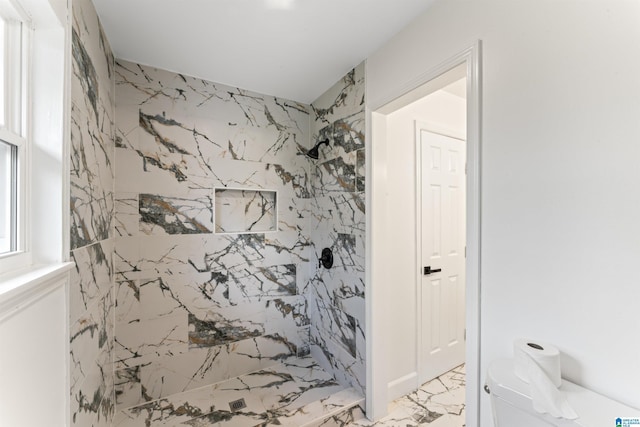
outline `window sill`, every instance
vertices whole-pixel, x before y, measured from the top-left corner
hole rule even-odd
[[[48,293],[59,285],[61,281],[73,266],[74,262],[65,262],[39,266],[35,266],[18,272],[0,276],[0,320],[11,315],[29,305]]]

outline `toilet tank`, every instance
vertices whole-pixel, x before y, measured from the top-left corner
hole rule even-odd
[[[514,372],[514,362],[510,359],[500,359],[492,362],[489,366],[487,374],[487,386],[489,390],[495,427],[616,427],[615,418],[640,418],[640,411],[621,404],[563,379],[560,389],[566,396],[569,403],[580,417],[575,420],[569,420],[551,417],[547,414],[541,414],[534,410],[529,390],[529,385],[517,377]]]
[[[516,407],[504,400],[504,398],[492,396],[491,399],[493,419],[494,419],[494,427],[553,427],[555,425],[544,421],[537,413],[536,415],[529,413],[521,408]]]

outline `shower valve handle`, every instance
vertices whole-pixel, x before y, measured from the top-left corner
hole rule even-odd
[[[324,248],[322,251],[321,257],[319,259],[319,267],[323,266],[327,269],[331,268],[333,265],[333,254],[330,248]]]

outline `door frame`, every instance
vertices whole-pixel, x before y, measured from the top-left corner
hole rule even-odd
[[[482,42],[478,40],[473,44],[445,61],[408,82],[402,83],[383,100],[375,104],[366,106],[367,135],[371,135],[370,149],[366,150],[366,178],[367,182],[366,197],[368,201],[366,216],[366,268],[365,275],[367,286],[366,303],[366,413],[368,418],[376,420],[386,415],[388,402],[387,396],[388,380],[386,376],[385,335],[388,331],[386,316],[392,315],[386,312],[384,288],[389,284],[385,264],[385,243],[390,236],[388,231],[392,224],[385,212],[385,195],[387,190],[386,137],[386,115],[428,94],[419,92],[431,84],[438,90],[443,86],[438,77],[464,64],[467,80],[467,152],[466,203],[467,243],[465,300],[467,337],[466,347],[466,425],[480,425],[480,401],[481,285],[481,119],[481,52]]]
[[[425,130],[431,133],[444,136],[464,142],[466,154],[466,138],[458,132],[452,129],[446,129],[441,126],[434,126],[425,120],[415,120],[414,125],[416,166],[416,207],[416,264],[420,269],[424,262],[423,255],[422,239],[423,235],[422,218],[423,211],[422,206],[422,193],[423,189],[422,180],[423,176],[422,169],[422,142],[419,134],[421,130]],[[416,355],[418,386],[420,386],[424,375],[424,367],[421,362],[422,358],[422,351],[424,338],[422,301],[423,293],[423,275],[418,273],[416,277],[415,289],[416,295]],[[465,242],[466,240],[466,227],[465,229]],[[465,302],[465,315],[466,313],[466,300]],[[466,196],[466,185],[465,187],[465,198]]]

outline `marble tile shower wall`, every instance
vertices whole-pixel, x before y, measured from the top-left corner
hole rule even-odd
[[[113,237],[114,191],[114,59],[91,0],[74,0],[72,29],[71,132],[70,206],[71,214],[71,227],[70,231],[71,259],[76,263],[69,289],[70,337],[70,414],[71,426],[111,426],[115,408],[113,365],[114,343]]]
[[[310,200],[309,161],[305,155],[309,142],[309,106],[124,61],[116,61],[116,181],[115,208],[116,358],[115,365],[117,406],[121,408],[212,383],[265,367],[285,358],[309,353],[309,322],[305,298],[299,292],[309,281],[310,240],[308,230]],[[268,227],[277,217],[277,231],[260,232]],[[251,190],[231,192],[220,189]],[[238,226],[250,232],[237,232]]]
[[[343,384],[352,386],[364,395],[365,389],[365,288],[364,283],[365,261],[365,157],[364,62],[345,76],[312,104],[312,143],[326,139],[330,139],[330,146],[320,146],[320,159],[314,162],[311,171],[311,188],[314,194],[311,203],[310,231],[313,251],[318,255],[325,246],[333,249],[335,266],[331,269],[317,268],[317,260],[312,265],[311,280],[303,293],[307,299],[311,326],[311,353],[327,371],[332,373]]]

